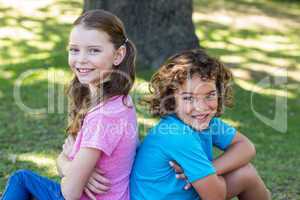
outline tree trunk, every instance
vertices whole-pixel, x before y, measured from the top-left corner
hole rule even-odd
[[[195,34],[195,29],[192,20],[192,0],[84,0],[84,11],[99,8],[107,10],[115,14],[123,21],[129,37],[136,45],[138,52],[138,58],[137,63],[139,68],[144,67],[157,67],[164,62],[166,58],[173,54],[186,49],[196,48],[199,47],[199,41]]]

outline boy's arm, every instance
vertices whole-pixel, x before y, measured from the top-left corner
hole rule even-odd
[[[211,175],[210,175],[204,178],[191,183],[194,188],[197,192],[201,198],[203,200],[225,200],[227,191],[226,188],[226,184],[224,179],[222,176],[218,176],[215,174]]]
[[[213,161],[213,164],[216,170],[217,174],[218,175],[222,175],[242,166],[250,162],[251,159],[255,156],[256,152],[255,148],[252,142],[245,136],[238,132],[237,132],[231,143],[229,147],[223,154]]]
[[[217,176],[216,174],[212,174],[200,179],[199,179],[191,183],[188,183],[183,189],[188,190],[191,186],[195,189],[202,200],[225,200],[227,192],[225,179],[221,176]],[[179,164],[175,162],[177,161],[169,161],[170,165],[174,170],[177,173],[176,178],[185,180],[186,182],[187,178]]]

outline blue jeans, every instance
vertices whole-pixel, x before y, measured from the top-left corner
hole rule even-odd
[[[2,197],[2,200],[30,200],[34,198],[37,200],[64,200],[61,190],[60,184],[45,177],[43,177],[29,170],[18,170],[11,176],[8,182],[5,190]]]

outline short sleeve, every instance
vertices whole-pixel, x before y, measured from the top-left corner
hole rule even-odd
[[[226,150],[230,145],[233,139],[236,134],[236,129],[233,127],[229,125],[224,122],[219,118],[214,118],[210,127],[212,132],[212,139],[213,145],[217,147],[222,150]]]
[[[120,123],[120,118],[116,117],[111,117],[107,115],[103,115],[99,114],[88,120],[83,124],[82,132],[83,136],[82,135],[81,147],[86,147],[95,148],[102,151],[108,156],[110,156],[118,144],[123,135],[123,127],[121,121]]]
[[[193,134],[182,134],[184,135],[169,136],[172,137],[168,139],[169,145],[166,145],[167,150],[170,154],[171,158],[177,162],[183,169],[185,174],[190,182],[193,182],[197,180],[202,179],[207,176],[216,173],[215,169],[212,164],[212,163],[208,158],[201,144],[200,139]]]

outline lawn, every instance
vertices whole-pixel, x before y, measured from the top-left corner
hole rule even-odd
[[[211,55],[217,56],[231,68],[235,76],[234,84],[235,96],[235,107],[226,111],[223,119],[236,127],[253,141],[257,150],[257,156],[253,162],[273,195],[273,200],[300,200],[300,157],[300,129],[298,124],[300,107],[300,91],[299,87],[300,77],[300,3],[296,1],[246,0],[211,1],[207,0],[194,0],[194,11],[193,18],[201,46],[207,49]],[[65,85],[72,76],[68,68],[66,46],[71,23],[81,11],[82,5],[79,0],[63,1],[65,0],[19,1],[0,1],[0,150],[0,191],[3,191],[7,179],[12,172],[21,168],[31,169],[49,177],[58,180],[55,168],[55,158],[59,152],[65,137],[65,131],[67,108],[64,93]],[[154,70],[138,70],[136,83],[132,94],[137,106],[139,126],[141,138],[145,135],[147,130],[158,120],[149,115],[144,107],[138,104],[138,99],[147,93],[147,84]]]

